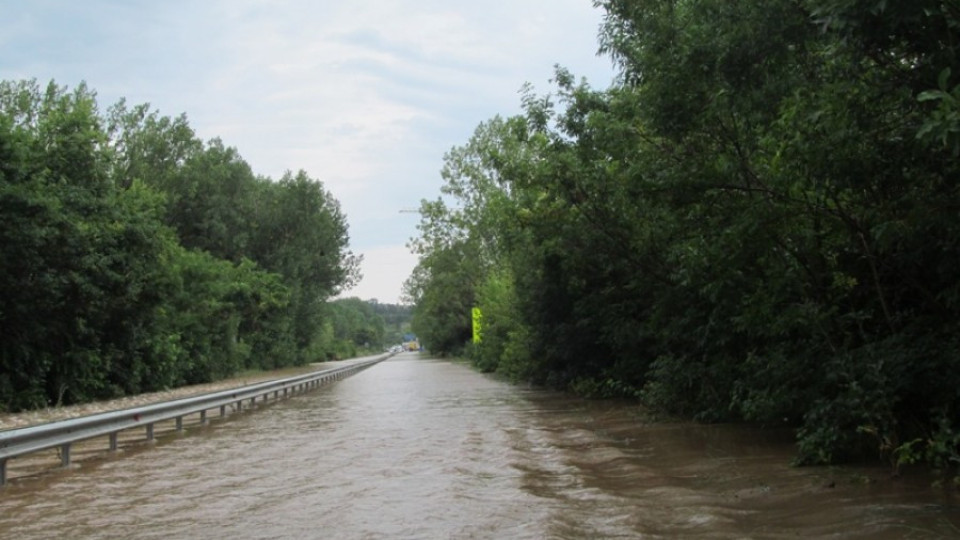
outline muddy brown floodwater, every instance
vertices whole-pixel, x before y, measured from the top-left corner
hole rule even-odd
[[[909,475],[893,479],[884,468],[790,468],[793,448],[787,438],[752,428],[647,422],[636,408],[611,403],[578,401],[552,392],[519,388],[482,375],[462,365],[405,353],[332,385],[177,435],[166,435],[154,443],[131,446],[116,455],[89,458],[69,469],[49,471],[18,479],[0,490],[0,538],[105,538],[128,539],[230,538],[235,539],[300,538],[536,538],[960,538],[960,511],[952,491],[931,487],[931,478]]]

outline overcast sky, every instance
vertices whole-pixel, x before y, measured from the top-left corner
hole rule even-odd
[[[149,103],[167,117],[185,113],[198,136],[205,140],[220,136],[226,145],[236,147],[257,174],[278,178],[287,170],[303,170],[319,181],[339,200],[350,225],[351,250],[364,256],[363,281],[344,295],[395,303],[417,259],[404,246],[415,233],[418,215],[399,211],[438,196],[443,155],[452,147],[466,143],[477,124],[494,116],[519,112],[519,88],[528,81],[541,93],[548,92],[554,64],[560,64],[595,87],[606,88],[614,75],[609,59],[596,56],[598,27],[603,13],[584,0],[0,0],[0,79],[31,79],[74,87],[80,80],[96,91],[102,110],[123,97],[130,104]]]

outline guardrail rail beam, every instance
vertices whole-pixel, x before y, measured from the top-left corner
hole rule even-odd
[[[226,406],[236,406],[236,412],[241,412],[243,400],[248,399],[253,410],[259,395],[266,402],[272,391],[275,397],[282,391],[284,397],[297,395],[296,391],[323,386],[326,381],[338,381],[389,358],[392,354],[385,354],[369,360],[357,362],[349,365],[223,391],[127,409],[102,413],[22,428],[0,431],[0,487],[6,484],[9,459],[51,448],[58,448],[62,466],[69,466],[71,445],[76,442],[108,435],[110,452],[118,449],[118,432],[145,426],[147,441],[154,441],[154,427],[157,422],[175,420],[176,431],[183,430],[183,416],[199,413],[201,425],[207,421],[206,411],[219,409],[221,418],[226,416]]]

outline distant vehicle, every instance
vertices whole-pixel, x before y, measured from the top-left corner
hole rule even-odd
[[[420,351],[421,347],[418,339],[415,334],[411,333],[404,334],[404,337],[401,346],[403,351]]]

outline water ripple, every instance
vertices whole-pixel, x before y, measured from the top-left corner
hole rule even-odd
[[[826,489],[829,471],[789,468],[790,444],[766,440],[750,429],[672,424],[644,424],[634,409],[610,403],[575,402],[557,394],[517,388],[476,373],[461,365],[403,355],[337,383],[203,428],[109,456],[92,459],[66,471],[57,471],[16,483],[0,491],[0,538],[150,539],[193,538],[559,538],[781,538],[803,536],[901,537],[906,529],[933,538],[958,532],[956,505],[918,487],[884,491],[848,482]]]

